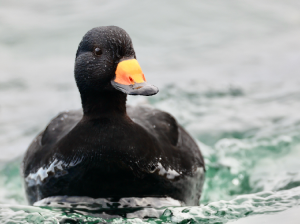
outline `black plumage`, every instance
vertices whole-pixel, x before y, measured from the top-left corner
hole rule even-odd
[[[45,130],[36,137],[29,147],[25,155],[22,166],[26,192],[30,204],[47,197],[64,195],[71,196],[88,196],[94,198],[151,197],[171,197],[189,205],[198,205],[204,178],[204,161],[198,146],[183,128],[176,121],[170,114],[147,106],[126,107],[126,98],[127,94],[115,88],[112,84],[119,61],[136,58],[130,37],[123,29],[114,26],[93,28],[83,38],[76,53],[75,70],[75,78],[81,97],[83,110],[65,112],[61,113],[51,121]],[[151,91],[142,91],[144,87],[139,87],[137,93],[131,85],[132,90],[131,94],[151,95],[158,91],[153,86],[149,87]]]

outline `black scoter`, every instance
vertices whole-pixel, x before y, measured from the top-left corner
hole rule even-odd
[[[82,197],[110,199],[131,198],[169,198],[177,200],[186,205],[198,205],[201,194],[204,178],[204,161],[198,146],[190,136],[176,121],[170,114],[147,106],[126,106],[126,95],[142,95],[149,96],[158,93],[158,88],[146,82],[145,77],[138,63],[131,39],[123,29],[115,26],[107,26],[94,28],[87,32],[80,43],[76,54],[75,67],[75,79],[81,95],[82,110],[62,112],[49,123],[45,130],[40,133],[33,141],[26,152],[22,165],[22,169],[27,197],[30,204],[56,196]]]

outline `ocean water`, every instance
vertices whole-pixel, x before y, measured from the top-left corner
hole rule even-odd
[[[115,1],[97,0],[75,1],[0,0],[0,212],[0,223],[150,223],[275,223],[299,223],[300,199],[300,24],[300,2],[295,0],[240,0],[186,1],[172,0],[147,2],[134,0]],[[200,146],[205,158],[207,171],[203,194],[198,207],[169,207],[156,210],[160,214],[159,218],[121,218],[103,219],[87,209],[79,206],[72,208],[28,206],[24,193],[20,173],[20,165],[23,154],[33,138],[61,111],[80,108],[80,97],[73,78],[75,52],[82,37],[90,28],[104,25],[116,25],[125,29],[132,38],[138,60],[149,82],[159,87],[159,94],[152,97],[128,97],[128,104],[148,104],[171,113],[191,134]]]

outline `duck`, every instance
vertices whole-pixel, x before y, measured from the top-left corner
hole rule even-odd
[[[123,198],[151,198],[151,201],[169,199],[174,200],[182,205],[199,205],[205,174],[205,166],[203,157],[197,144],[184,128],[169,113],[144,105],[131,106],[126,105],[127,95],[153,96],[159,92],[157,87],[147,82],[143,72],[136,58],[136,54],[130,37],[126,31],[116,26],[102,26],[91,29],[83,36],[76,53],[74,73],[77,86],[81,97],[82,109],[62,112],[52,119],[46,128],[36,136],[26,151],[21,166],[26,195],[29,203],[32,205],[40,201],[53,199],[71,197],[101,199],[118,201]]]

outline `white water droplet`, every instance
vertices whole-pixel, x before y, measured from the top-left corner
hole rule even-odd
[[[239,184],[239,180],[235,178],[235,179],[232,180],[232,182],[234,185],[238,185]]]

